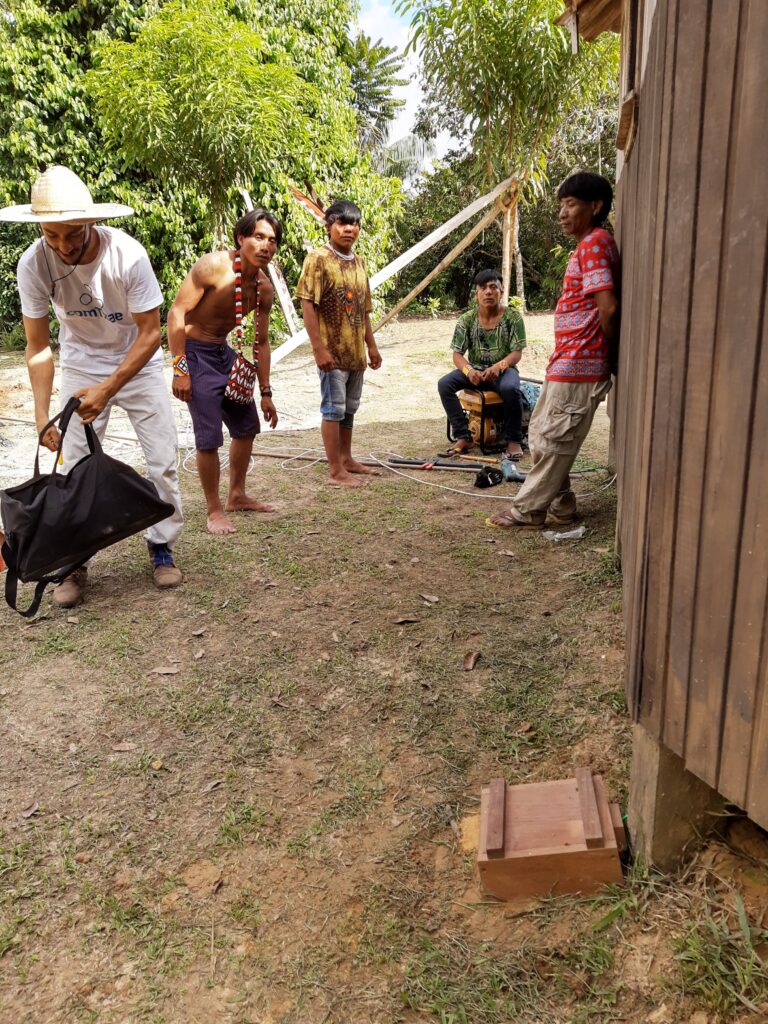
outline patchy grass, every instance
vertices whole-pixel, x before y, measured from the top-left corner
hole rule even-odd
[[[281,473],[278,462],[256,464],[253,493],[268,494],[280,509],[275,517],[237,516],[238,534],[220,541],[205,533],[202,501],[194,478],[184,477],[188,524],[177,550],[187,583],[174,593],[157,594],[151,587],[144,543],[137,537],[98,557],[77,623],[50,609],[30,625],[6,613],[1,707],[7,763],[0,861],[0,1006],[13,1022],[245,1022],[391,1024],[641,1023],[665,1000],[675,1024],[700,1007],[726,1021],[764,1002],[763,922],[745,897],[748,941],[735,903],[706,872],[674,882],[640,872],[592,900],[558,898],[524,909],[487,901],[477,887],[472,854],[458,843],[462,820],[477,815],[480,786],[500,771],[512,782],[563,777],[584,763],[601,772],[612,795],[625,800],[630,745],[623,703],[620,571],[610,553],[615,493],[598,472],[577,479],[588,533],[581,542],[555,545],[534,534],[510,537],[483,524],[494,503],[384,477],[355,493],[329,491],[322,466]],[[418,455],[442,441],[442,423],[420,421],[355,430],[361,452],[385,446]],[[604,440],[591,439],[581,465],[603,464]],[[471,480],[430,474],[428,480],[471,490]],[[196,888],[192,880],[207,869],[217,876],[209,887]],[[473,672],[462,668],[467,651],[481,652]]]

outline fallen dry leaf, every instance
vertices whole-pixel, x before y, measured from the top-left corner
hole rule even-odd
[[[335,643],[340,643],[341,639],[339,635],[336,631],[332,631],[332,638]]]
[[[223,780],[219,779],[215,779],[206,784],[201,791],[202,795],[210,792],[216,788],[221,785]]]
[[[180,670],[179,666],[157,666],[152,671],[153,674],[166,675],[170,675],[177,674]]]
[[[126,741],[115,744],[111,748],[113,752],[128,752],[133,751],[137,749],[137,744],[130,742]]]
[[[30,818],[36,814],[39,810],[39,804],[35,801],[27,807],[21,812],[21,816],[26,819]]]
[[[163,767],[163,760],[157,759],[152,762],[151,766],[154,771],[160,771]]]
[[[204,650],[200,648],[194,655],[194,660],[200,660],[203,658],[204,654]]]
[[[203,635],[207,631],[207,627],[203,627],[193,631],[191,635],[194,637],[198,637]]]
[[[330,653],[326,651],[322,651],[319,656],[319,659],[324,661],[329,662],[333,659]]]
[[[408,624],[417,623],[421,621],[420,616],[413,614],[415,615],[407,615],[401,616],[393,620],[394,624]]]
[[[515,552],[514,552],[510,550],[503,550],[499,552],[498,552],[501,556],[510,557],[510,558],[515,557],[516,557]]]
[[[470,651],[465,654],[463,661],[463,667],[465,671],[472,671],[475,667],[482,653],[478,651]]]
[[[426,603],[431,605],[438,603],[440,599],[438,596],[423,593],[419,595]]]
[[[66,621],[70,624],[79,624],[79,617],[75,616],[69,616]]]

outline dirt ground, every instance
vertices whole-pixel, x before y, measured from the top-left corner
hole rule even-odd
[[[140,537],[102,553],[94,563],[86,603],[68,614],[45,606],[33,623],[0,611],[4,637],[0,692],[0,1021],[18,1024],[407,1024],[705,1023],[768,1020],[768,981],[761,960],[768,942],[768,882],[764,836],[743,823],[698,854],[682,877],[668,878],[633,867],[626,882],[589,899],[568,896],[508,905],[482,896],[474,865],[480,786],[501,773],[512,783],[563,778],[583,764],[602,774],[612,797],[625,805],[629,768],[629,728],[622,693],[621,577],[612,549],[616,494],[607,467],[607,421],[602,411],[576,468],[587,533],[581,541],[555,544],[536,534],[511,537],[483,523],[514,491],[514,484],[473,494],[469,473],[386,474],[355,492],[329,489],[323,467],[291,460],[296,453],[318,447],[316,378],[301,350],[274,374],[278,408],[292,429],[263,439],[251,475],[253,493],[276,502],[275,516],[238,515],[236,536],[219,540],[204,532],[204,507],[194,473],[182,473],[187,523],[176,553],[186,582],[171,594],[154,592]],[[446,367],[451,320],[397,323],[381,340],[385,367],[368,380],[355,436],[356,451],[431,456],[444,445],[444,422],[433,384]],[[34,449],[9,420],[0,420],[3,485],[29,475]],[[31,413],[20,359],[5,356],[0,416],[24,419]],[[540,375],[551,336],[551,317],[531,317],[523,372]],[[128,427],[117,418],[110,432],[129,438]],[[112,450],[136,454],[131,441],[119,440]],[[462,666],[472,650],[481,656],[471,672]]]

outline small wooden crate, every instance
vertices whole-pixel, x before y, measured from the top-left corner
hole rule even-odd
[[[575,778],[558,781],[509,786],[499,777],[482,789],[478,865],[483,892],[504,899],[510,899],[568,893],[594,893],[604,884],[622,881],[620,855],[627,843],[618,804],[609,804],[602,779],[587,769],[577,769]]]

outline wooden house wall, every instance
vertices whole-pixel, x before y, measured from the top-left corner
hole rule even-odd
[[[623,259],[622,336],[615,413],[615,438],[619,485],[619,538],[624,572],[628,703],[638,721],[685,761],[686,767],[768,828],[768,356],[766,304],[768,261],[768,76],[768,2],[764,0],[657,0],[644,26],[637,134],[619,180],[617,232]]]

